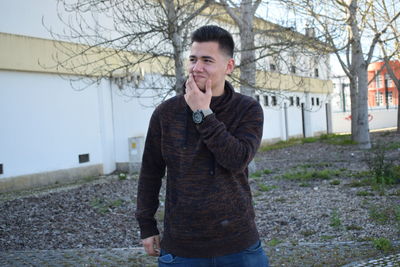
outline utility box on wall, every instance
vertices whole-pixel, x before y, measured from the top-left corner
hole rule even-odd
[[[143,153],[144,147],[144,138],[143,136],[140,136],[136,137],[132,137],[128,138],[129,146],[129,172],[132,173],[138,173],[140,170]]]

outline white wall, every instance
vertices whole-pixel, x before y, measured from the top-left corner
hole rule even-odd
[[[268,140],[275,140],[277,139],[286,140],[292,137],[296,137],[303,136],[303,130],[302,111],[301,106],[296,106],[296,97],[300,97],[300,103],[304,103],[304,122],[307,137],[313,136],[318,133],[327,132],[326,111],[326,95],[318,94],[308,94],[306,95],[298,93],[282,93],[277,96],[277,106],[271,106],[271,94],[265,94],[269,96],[269,106],[265,105],[264,95],[260,94],[260,103],[264,111],[264,126],[263,139]],[[294,105],[291,107],[288,98],[292,96],[294,99]],[[314,97],[314,107],[311,103],[311,97]],[[319,98],[319,105],[316,105],[316,98]],[[285,103],[286,105],[286,119],[285,116]]]
[[[136,97],[138,94],[131,91],[131,89],[119,89],[117,86],[113,85],[113,94],[112,99],[114,115],[115,142],[116,162],[128,162],[129,160],[128,138],[141,136],[145,139],[151,115],[156,105],[161,101],[157,94],[156,90],[151,89],[143,90],[144,91],[139,90],[141,98]],[[142,87],[151,84],[151,76],[146,74],[145,81],[142,81]],[[161,84],[162,80],[158,79]]]
[[[374,130],[388,128],[397,127],[397,108],[383,109],[369,109],[368,113],[370,122],[369,123],[369,129]],[[333,130],[334,133],[351,133],[351,127],[350,112],[332,112]]]
[[[0,71],[0,119],[1,123],[0,140],[0,161],[4,167],[4,173],[1,177],[15,176],[76,167],[102,163],[101,136],[99,125],[98,102],[97,89],[92,87],[82,91],[75,91],[70,87],[69,82],[56,75],[24,73]],[[90,163],[78,164],[78,155],[90,153]]]

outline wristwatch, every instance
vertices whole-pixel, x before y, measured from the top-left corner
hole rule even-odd
[[[207,109],[203,110],[197,110],[194,112],[193,113],[192,117],[195,124],[201,124],[204,120],[205,117],[212,114],[214,112],[210,109]]]

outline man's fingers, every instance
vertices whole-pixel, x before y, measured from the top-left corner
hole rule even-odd
[[[154,245],[155,251],[157,254],[158,256],[160,252],[160,238],[159,236],[155,236],[155,243]]]
[[[160,240],[159,236],[153,236],[142,240],[143,246],[147,254],[151,256],[159,256],[160,248]]]

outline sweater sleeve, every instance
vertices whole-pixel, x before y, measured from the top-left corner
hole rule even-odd
[[[159,234],[156,221],[154,217],[159,205],[159,193],[162,182],[162,178],[165,174],[165,168],[166,166],[161,151],[161,130],[158,109],[156,109],[151,118],[147,134],[138,185],[137,202],[136,217],[138,221],[141,232],[141,239],[142,239]]]
[[[216,160],[221,166],[234,173],[243,171],[248,165],[255,155],[261,143],[263,127],[263,111],[259,103],[254,101],[246,110],[242,110],[244,113],[241,118],[239,125],[234,132],[229,132],[223,122],[219,121],[214,114],[207,116],[203,123],[198,126],[198,129],[207,147],[213,154]]]

